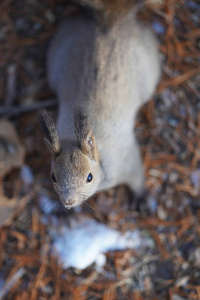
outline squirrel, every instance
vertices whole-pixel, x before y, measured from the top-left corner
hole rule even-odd
[[[50,44],[47,61],[48,80],[51,88],[57,94],[59,105],[57,127],[53,122],[52,118],[46,110],[40,111],[39,120],[46,137],[47,143],[53,155],[52,172],[51,176],[55,190],[64,206],[69,209],[81,204],[95,193],[101,190],[106,190],[124,183],[135,193],[143,188],[144,181],[143,166],[137,141],[133,130],[137,113],[140,107],[151,98],[159,81],[161,70],[161,62],[157,39],[148,27],[137,20],[136,15],[136,0],[75,0],[75,4],[86,8],[78,13],[70,15],[59,28]]]

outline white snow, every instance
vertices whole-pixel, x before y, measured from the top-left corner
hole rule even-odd
[[[32,170],[28,165],[23,165],[23,167],[21,169],[20,173],[20,177],[24,184],[26,185],[30,185],[34,182],[34,178]]]
[[[152,247],[152,241],[149,237],[142,238],[139,230],[128,231],[124,234],[116,230],[114,230],[87,217],[81,216],[78,220],[73,219],[71,222],[70,227],[66,224],[59,226],[53,226],[48,230],[53,240],[53,252],[58,258],[62,264],[64,269],[71,267],[79,269],[84,269],[95,262],[98,271],[100,271],[106,261],[105,252],[113,250],[118,250],[138,248],[142,245]]]

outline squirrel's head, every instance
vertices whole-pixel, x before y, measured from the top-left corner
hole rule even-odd
[[[99,157],[94,135],[89,125],[87,116],[79,110],[76,111],[74,117],[75,130],[77,141],[68,140],[60,141],[58,135],[56,127],[49,113],[45,109],[39,113],[39,121],[46,136],[46,141],[53,155],[52,173],[51,175],[55,190],[59,196],[60,199],[66,208],[74,207],[81,204],[96,192],[101,179]]]

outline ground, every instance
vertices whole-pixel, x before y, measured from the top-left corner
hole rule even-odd
[[[150,22],[160,41],[160,48],[163,58],[163,74],[155,97],[139,111],[135,130],[141,147],[145,169],[145,184],[147,191],[145,198],[137,211],[133,208],[129,210],[130,198],[125,186],[99,193],[88,202],[90,207],[83,207],[81,211],[59,213],[59,220],[67,222],[69,218],[83,215],[123,232],[138,229],[141,234],[152,241],[152,247],[142,246],[134,250],[112,251],[106,253],[106,263],[101,273],[97,270],[94,264],[82,271],[71,267],[65,271],[52,254],[51,248],[52,240],[49,234],[49,222],[44,223],[44,217],[51,221],[52,216],[46,216],[42,210],[39,200],[43,194],[51,198],[53,191],[49,174],[51,158],[45,145],[37,119],[37,110],[42,107],[47,107],[56,117],[56,104],[55,97],[49,89],[46,78],[45,58],[49,40],[60,22],[67,13],[67,1],[46,1],[23,0],[17,1],[5,0],[0,5],[1,16],[0,25],[0,118],[10,120],[16,129],[21,143],[25,150],[25,161],[22,170],[12,170],[2,178],[0,202],[19,201],[14,211],[5,224],[0,229],[0,299],[34,300],[39,299],[98,299],[169,300],[200,299],[200,162],[200,16],[200,5],[198,1],[175,0],[157,1],[146,1],[146,6],[138,13],[141,19]]]

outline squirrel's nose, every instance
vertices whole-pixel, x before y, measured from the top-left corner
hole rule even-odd
[[[76,200],[72,199],[67,199],[69,200],[65,200],[63,204],[64,204],[65,208],[70,209],[73,204],[73,202],[74,204]]]

